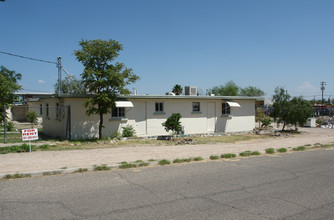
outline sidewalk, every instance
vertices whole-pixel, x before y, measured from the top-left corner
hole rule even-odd
[[[178,158],[186,158],[200,156],[206,159],[213,155],[219,155],[223,153],[238,153],[248,150],[264,152],[266,148],[273,148],[277,149],[282,147],[291,148],[308,144],[314,145],[315,143],[326,144],[334,142],[334,129],[308,128],[301,128],[302,134],[288,137],[276,137],[264,139],[259,139],[233,144],[191,145],[163,146],[125,146],[114,148],[110,148],[87,150],[55,151],[40,151],[29,153],[18,153],[4,154],[0,155],[0,178],[7,174],[12,174],[19,173],[35,175],[42,175],[43,172],[60,171],[64,173],[73,171],[79,168],[88,168],[90,171],[94,165],[106,164],[109,166],[117,167],[121,161],[132,162],[139,160],[146,161],[150,159],[167,159],[172,160]]]

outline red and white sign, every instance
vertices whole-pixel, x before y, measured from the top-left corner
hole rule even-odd
[[[37,128],[35,129],[22,129],[22,140],[25,141],[34,140],[38,140],[38,130]]]

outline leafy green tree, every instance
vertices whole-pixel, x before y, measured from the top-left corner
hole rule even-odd
[[[276,120],[280,123],[283,123],[283,127],[282,129],[283,131],[287,123],[288,125],[289,123],[289,112],[291,108],[291,103],[289,102],[291,98],[291,97],[283,87],[277,87],[274,91],[275,94],[274,94],[272,99],[273,103],[273,110],[272,117],[273,115],[275,122]]]
[[[250,86],[243,88],[240,89],[240,95],[243,96],[264,96],[265,92],[260,89],[256,87]]]
[[[34,123],[36,125],[38,122],[38,116],[36,112],[32,111],[28,111],[25,116],[26,116],[26,120],[30,123],[32,128],[33,128]]]
[[[275,89],[275,93],[273,97],[273,116],[276,121],[277,118],[279,122],[283,122],[283,126],[282,130],[284,131],[285,125],[289,124],[294,125],[297,131],[297,125],[301,125],[305,124],[308,118],[312,116],[313,112],[313,108],[309,101],[305,100],[301,97],[295,97],[291,99],[290,95],[282,87],[278,87]]]
[[[165,128],[165,129],[168,133],[170,130],[174,133],[178,133],[182,131],[182,126],[180,121],[181,117],[181,114],[179,113],[174,113],[169,117],[168,117],[166,121],[163,123],[162,124]]]
[[[22,75],[13,71],[9,70],[3,66],[1,66],[0,69],[0,122],[2,122],[3,121],[5,116],[4,111],[4,106],[6,106],[6,108],[15,101],[15,92],[19,91],[22,87],[18,84],[18,81],[21,80]]]
[[[177,95],[181,95],[183,91],[183,89],[181,85],[177,84],[175,85],[174,86],[172,92],[176,94]]]
[[[67,94],[84,94],[86,93],[84,84],[82,80],[79,80],[74,77],[66,76],[64,80],[61,81],[61,89],[62,93]],[[58,82],[54,85],[55,89],[55,93],[57,93],[59,90],[59,84]]]
[[[297,130],[297,125],[304,125],[307,121],[308,118],[312,116],[313,112],[313,109],[311,104],[306,100],[305,100],[301,97],[294,97],[290,102],[290,107],[287,120],[289,124],[291,124],[295,126],[295,130]]]
[[[228,81],[224,86],[222,85],[213,87],[211,90],[211,93],[220,96],[238,96],[240,88],[232,81]]]
[[[81,49],[74,52],[77,60],[82,63],[84,67],[84,71],[81,75],[86,89],[95,96],[90,98],[83,104],[87,108],[86,113],[87,115],[98,114],[100,119],[99,122],[99,139],[102,139],[103,115],[109,113],[116,107],[115,102],[118,94],[130,94],[130,91],[125,87],[129,84],[136,82],[139,78],[138,76],[134,74],[132,69],[127,67],[122,63],[114,61],[119,56],[119,52],[124,49],[121,43],[111,39],[107,41],[98,39],[96,40],[82,40],[79,42]]]

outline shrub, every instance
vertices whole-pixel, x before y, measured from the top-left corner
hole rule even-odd
[[[277,149],[277,152],[283,153],[287,152],[287,148],[281,148]]]
[[[232,158],[236,157],[236,154],[228,153],[227,154],[223,154],[219,157],[224,158]]]
[[[6,130],[9,131],[14,131],[14,123],[10,121],[8,122],[7,122],[6,126]]]
[[[74,173],[79,173],[86,172],[89,170],[86,168],[80,168],[76,170],[75,169]]]
[[[121,169],[133,168],[137,167],[137,164],[127,163],[125,164],[123,164],[118,167]]]
[[[128,126],[122,127],[123,129],[122,136],[125,137],[131,137],[135,136],[135,132],[136,134],[135,130],[132,125],[126,125]]]
[[[162,124],[167,132],[171,130],[172,132],[177,133],[181,132],[182,130],[182,126],[180,121],[181,117],[181,114],[179,113],[174,113],[169,117],[168,117],[166,121],[163,123]]]
[[[26,119],[31,125],[33,128],[33,124],[37,124],[38,122],[38,117],[37,113],[32,111],[28,111],[25,116],[26,116]]]
[[[161,160],[158,162],[160,165],[166,165],[170,164],[170,161],[165,159]]]
[[[252,154],[250,155],[258,155],[262,154],[258,151],[254,151],[250,153]]]
[[[241,152],[239,155],[244,157],[251,156],[251,151],[243,151],[245,152]]]
[[[296,148],[293,148],[294,151],[301,151],[306,150],[306,147],[304,146],[300,146]]]
[[[219,159],[219,156],[217,155],[211,155],[210,158],[211,160],[215,160]]]
[[[261,127],[267,127],[271,125],[271,118],[269,117],[265,117],[261,119],[261,123],[262,123]]]
[[[141,167],[148,166],[150,164],[146,162],[141,162],[143,163],[139,163],[138,166]]]
[[[94,167],[93,170],[96,171],[110,170],[110,166],[109,168],[106,164],[103,164],[99,166],[95,165],[92,167]]]
[[[197,157],[193,158],[193,161],[199,161],[203,160],[203,158],[199,156],[200,157]]]
[[[269,148],[265,149],[265,152],[268,154],[274,154],[275,152],[276,151],[272,148]]]
[[[111,138],[112,139],[120,139],[121,138],[121,134],[118,132],[116,131],[112,133]]]

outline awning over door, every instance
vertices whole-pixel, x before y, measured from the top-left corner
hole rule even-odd
[[[227,101],[225,102],[228,103],[230,107],[241,107],[239,103],[235,102]]]
[[[117,107],[134,107],[132,102],[130,101],[117,101],[115,102],[116,106]]]

